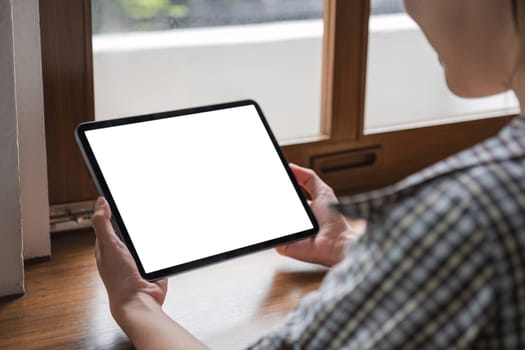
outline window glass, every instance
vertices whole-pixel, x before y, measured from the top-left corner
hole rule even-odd
[[[121,116],[142,114],[243,99],[254,99],[260,104],[277,138],[283,142],[320,136],[321,74],[323,38],[323,0],[92,0],[93,40],[93,55],[96,120]]]
[[[315,0],[193,0],[179,1],[161,0],[92,0],[93,32],[97,33],[161,30],[217,26],[236,25],[322,18],[323,10],[323,2]]]
[[[444,73],[433,50],[418,27],[405,12],[401,0],[371,0],[372,13],[369,25],[369,33],[365,121],[365,134],[402,129],[512,114],[517,112],[517,100],[511,92],[481,99],[469,99],[459,98],[450,93],[446,85]]]

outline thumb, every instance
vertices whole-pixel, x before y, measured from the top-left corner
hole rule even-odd
[[[108,220],[111,219],[111,210],[110,210],[108,202],[106,201],[104,197],[98,197],[96,202],[95,205],[95,214],[98,214],[108,219]]]
[[[107,202],[103,197],[99,197],[95,205],[95,211],[92,217],[92,225],[94,229],[97,239],[102,242],[106,242],[111,241],[116,238],[118,239],[115,233],[110,221],[111,217],[111,211]]]

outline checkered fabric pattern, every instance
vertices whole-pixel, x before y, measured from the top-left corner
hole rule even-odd
[[[432,166],[390,187],[342,200],[339,209],[349,217],[368,219],[367,233],[348,246],[344,260],[330,270],[318,291],[307,295],[282,325],[250,347],[254,349],[525,349],[525,115],[516,118],[495,137]]]

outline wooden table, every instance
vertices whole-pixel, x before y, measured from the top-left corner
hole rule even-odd
[[[317,288],[325,272],[323,268],[282,257],[271,250],[258,253],[175,276],[170,278],[168,295],[165,304],[165,311],[213,349],[230,349],[241,348],[282,322],[288,311],[295,306],[306,293]],[[26,266],[26,296],[0,299],[0,349],[131,349],[132,345],[110,315],[106,293],[97,274],[93,253],[94,235],[91,231],[55,234],[53,238],[53,258],[49,261]]]

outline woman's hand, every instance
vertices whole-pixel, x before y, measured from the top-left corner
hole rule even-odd
[[[306,190],[311,198],[310,206],[320,225],[320,230],[318,234],[307,239],[278,247],[276,249],[280,254],[304,261],[328,266],[332,266],[339,262],[343,257],[346,244],[352,239],[358,235],[357,231],[349,225],[345,218],[331,207],[331,204],[338,202],[331,187],[324,183],[313,170],[290,164],[290,167],[296,178],[300,186]]]
[[[161,307],[167,293],[167,280],[163,279],[152,283],[147,281],[142,278],[131,255],[126,247],[116,235],[110,222],[111,212],[108,203],[102,197],[97,200],[94,214],[92,220],[96,235],[96,243],[95,252],[98,269],[108,293],[112,315],[139,350],[146,349],[206,349],[205,345],[164,313]]]
[[[151,305],[156,305],[160,308],[165,298],[167,290],[167,280],[163,279],[152,283],[147,281],[142,278],[128,249],[121,241],[115,233],[110,221],[111,217],[111,212],[108,203],[104,198],[101,197],[96,201],[95,212],[92,218],[93,225],[96,235],[96,240],[95,253],[98,270],[106,288],[109,298],[111,310],[114,317],[118,322],[122,311],[127,306],[137,302],[144,302]]]

